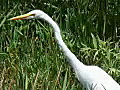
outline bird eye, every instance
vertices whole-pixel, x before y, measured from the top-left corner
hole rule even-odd
[[[31,14],[30,16],[35,16],[35,14]]]

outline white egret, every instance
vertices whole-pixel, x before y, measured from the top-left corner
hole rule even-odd
[[[72,67],[75,72],[78,79],[83,85],[86,89],[87,90],[120,90],[120,85],[109,75],[103,70],[97,66],[89,66],[85,65],[77,59],[77,57],[71,52],[63,41],[61,36],[60,29],[56,23],[56,22],[52,20],[52,18],[42,11],[40,10],[34,10],[26,14],[14,17],[9,20],[15,20],[32,19],[42,19],[48,22],[52,26],[54,30],[55,36],[56,39],[58,44],[62,50],[65,56],[67,57],[68,61]]]

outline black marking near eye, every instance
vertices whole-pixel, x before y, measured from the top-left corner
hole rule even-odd
[[[30,16],[35,16],[35,14],[31,14]]]

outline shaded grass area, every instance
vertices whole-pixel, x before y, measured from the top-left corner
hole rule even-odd
[[[63,54],[59,49],[59,47],[56,42],[52,30],[51,26],[42,20],[13,21],[9,21],[8,18],[22,14],[26,13],[31,9],[40,9],[46,12],[58,23],[61,29],[61,33],[63,38],[65,42],[69,48],[84,64],[91,65],[96,65],[104,69],[109,74],[120,84],[120,50],[119,46],[120,46],[119,42],[120,32],[120,18],[119,1],[115,0],[111,1],[112,0],[106,1],[97,0],[91,1],[92,0],[66,1],[60,1],[54,0],[49,1],[45,0],[36,1],[30,0],[32,1],[22,1],[6,0],[6,2],[1,0],[0,11],[0,26],[1,30],[0,31],[0,89],[7,90],[40,90],[79,90],[84,90],[75,77],[74,73],[68,63]]]

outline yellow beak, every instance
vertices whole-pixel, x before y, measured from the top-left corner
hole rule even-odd
[[[34,16],[34,14],[26,14],[18,16],[8,19],[11,20],[22,20],[30,16]]]

